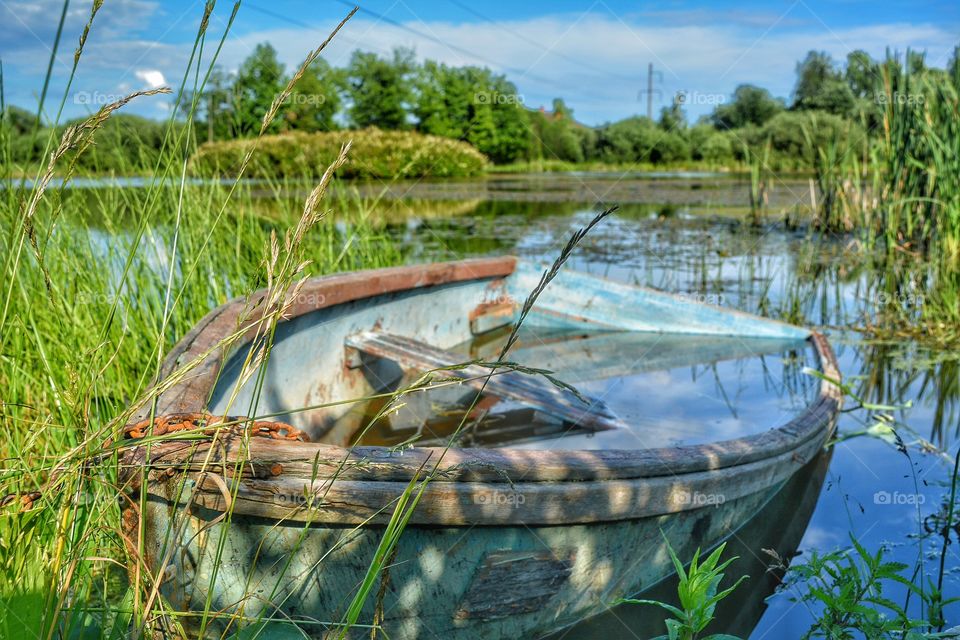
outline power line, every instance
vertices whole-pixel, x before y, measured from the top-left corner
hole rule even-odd
[[[301,20],[296,19],[259,6],[248,2],[244,6],[262,14],[287,23],[296,26],[312,30],[319,30],[317,26],[309,24]],[[390,52],[379,47],[371,46],[338,33],[336,39],[341,40],[345,40],[355,45],[364,47],[370,49],[374,49],[382,53],[388,53]]]
[[[357,7],[360,13],[365,13],[376,19],[401,29],[417,36],[468,56],[476,58],[501,69],[521,76],[534,79],[550,87],[561,91],[566,90],[551,80],[541,76],[530,73],[520,69],[503,65],[496,61],[453,44],[448,43],[437,37],[420,31],[383,15],[355,4],[346,0],[333,0],[351,8]],[[307,29],[316,30],[316,26],[263,7],[247,2],[246,6],[264,15]],[[348,40],[361,48],[374,49],[386,53],[384,49],[372,46],[341,35],[337,38]]]
[[[518,39],[528,44],[534,45],[548,54],[560,58],[577,65],[592,72],[602,74],[618,80],[636,81],[636,78],[618,74],[598,67],[593,66],[546,45],[533,40],[527,36],[482,14],[471,7],[457,0],[449,0],[451,3],[478,18],[496,26],[503,31],[509,33]]]
[[[386,16],[365,8],[347,0],[333,0],[350,8],[357,7],[360,12],[372,16],[378,20],[394,26],[422,38],[430,41],[467,56],[475,58],[502,69],[521,76],[531,78],[555,88],[560,88],[551,80],[531,73],[527,71],[507,66],[486,57],[453,44],[448,43],[437,37],[420,31]]]

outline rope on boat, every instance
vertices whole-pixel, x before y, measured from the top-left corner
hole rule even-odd
[[[219,416],[202,412],[168,414],[145,419],[135,423],[126,425],[123,430],[124,440],[133,440],[176,433],[197,433],[212,437],[219,431],[237,434],[247,433],[251,436],[277,440],[307,442],[309,438],[304,431],[285,423],[262,420],[253,420],[243,416]],[[18,501],[22,512],[30,510],[52,483],[52,477],[41,490],[8,494],[0,498],[0,509]],[[107,441],[106,446],[110,446],[111,442]]]
[[[239,433],[248,432],[251,436],[282,440],[306,442],[310,439],[304,432],[286,423],[251,419],[241,416],[218,416],[201,412],[168,414],[142,420],[123,428],[124,439],[138,439],[150,436],[160,436],[177,432],[198,432],[211,437],[219,429],[227,428],[231,431]]]

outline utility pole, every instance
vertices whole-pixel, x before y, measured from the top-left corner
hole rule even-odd
[[[647,99],[647,115],[648,119],[653,120],[653,64],[651,61],[648,65]]]

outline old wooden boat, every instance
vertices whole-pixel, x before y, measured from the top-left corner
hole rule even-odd
[[[259,337],[244,323],[258,299],[233,301],[210,312],[171,352],[162,371],[170,382],[154,409],[159,419],[130,430],[132,435],[153,435],[187,426],[207,427],[208,436],[218,416],[251,415],[261,420],[199,439],[194,435],[131,443],[124,453],[122,476],[137,495],[125,512],[129,540],[141,546],[162,594],[175,610],[197,612],[180,621],[213,636],[253,624],[268,637],[323,637],[340,629],[401,499],[419,478],[430,477],[359,616],[360,624],[378,624],[390,638],[536,637],[603,610],[615,599],[652,586],[672,572],[662,539],[665,534],[681,557],[721,542],[767,503],[795,473],[821,451],[833,428],[842,397],[834,383],[809,377],[813,390],[791,414],[732,438],[717,425],[672,423],[666,431],[646,414],[669,388],[628,388],[630,413],[604,401],[605,389],[577,393],[539,373],[453,365],[474,359],[494,361],[527,296],[539,282],[543,268],[507,257],[342,274],[308,281],[276,329],[269,358],[251,373],[248,357]],[[507,359],[564,373],[572,383],[773,353],[806,354],[827,379],[839,379],[835,359],[825,337],[799,327],[565,270],[543,291],[523,325],[523,336]],[[459,381],[388,404],[390,395],[428,371]],[[245,336],[226,349],[220,341],[239,331]],[[275,437],[246,437],[252,430]],[[367,627],[347,634],[369,636]]]

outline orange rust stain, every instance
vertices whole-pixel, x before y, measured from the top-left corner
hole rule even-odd
[[[500,302],[484,302],[477,305],[469,314],[469,320],[474,320],[482,316],[491,315],[511,315],[514,311],[514,306],[512,303]]]

